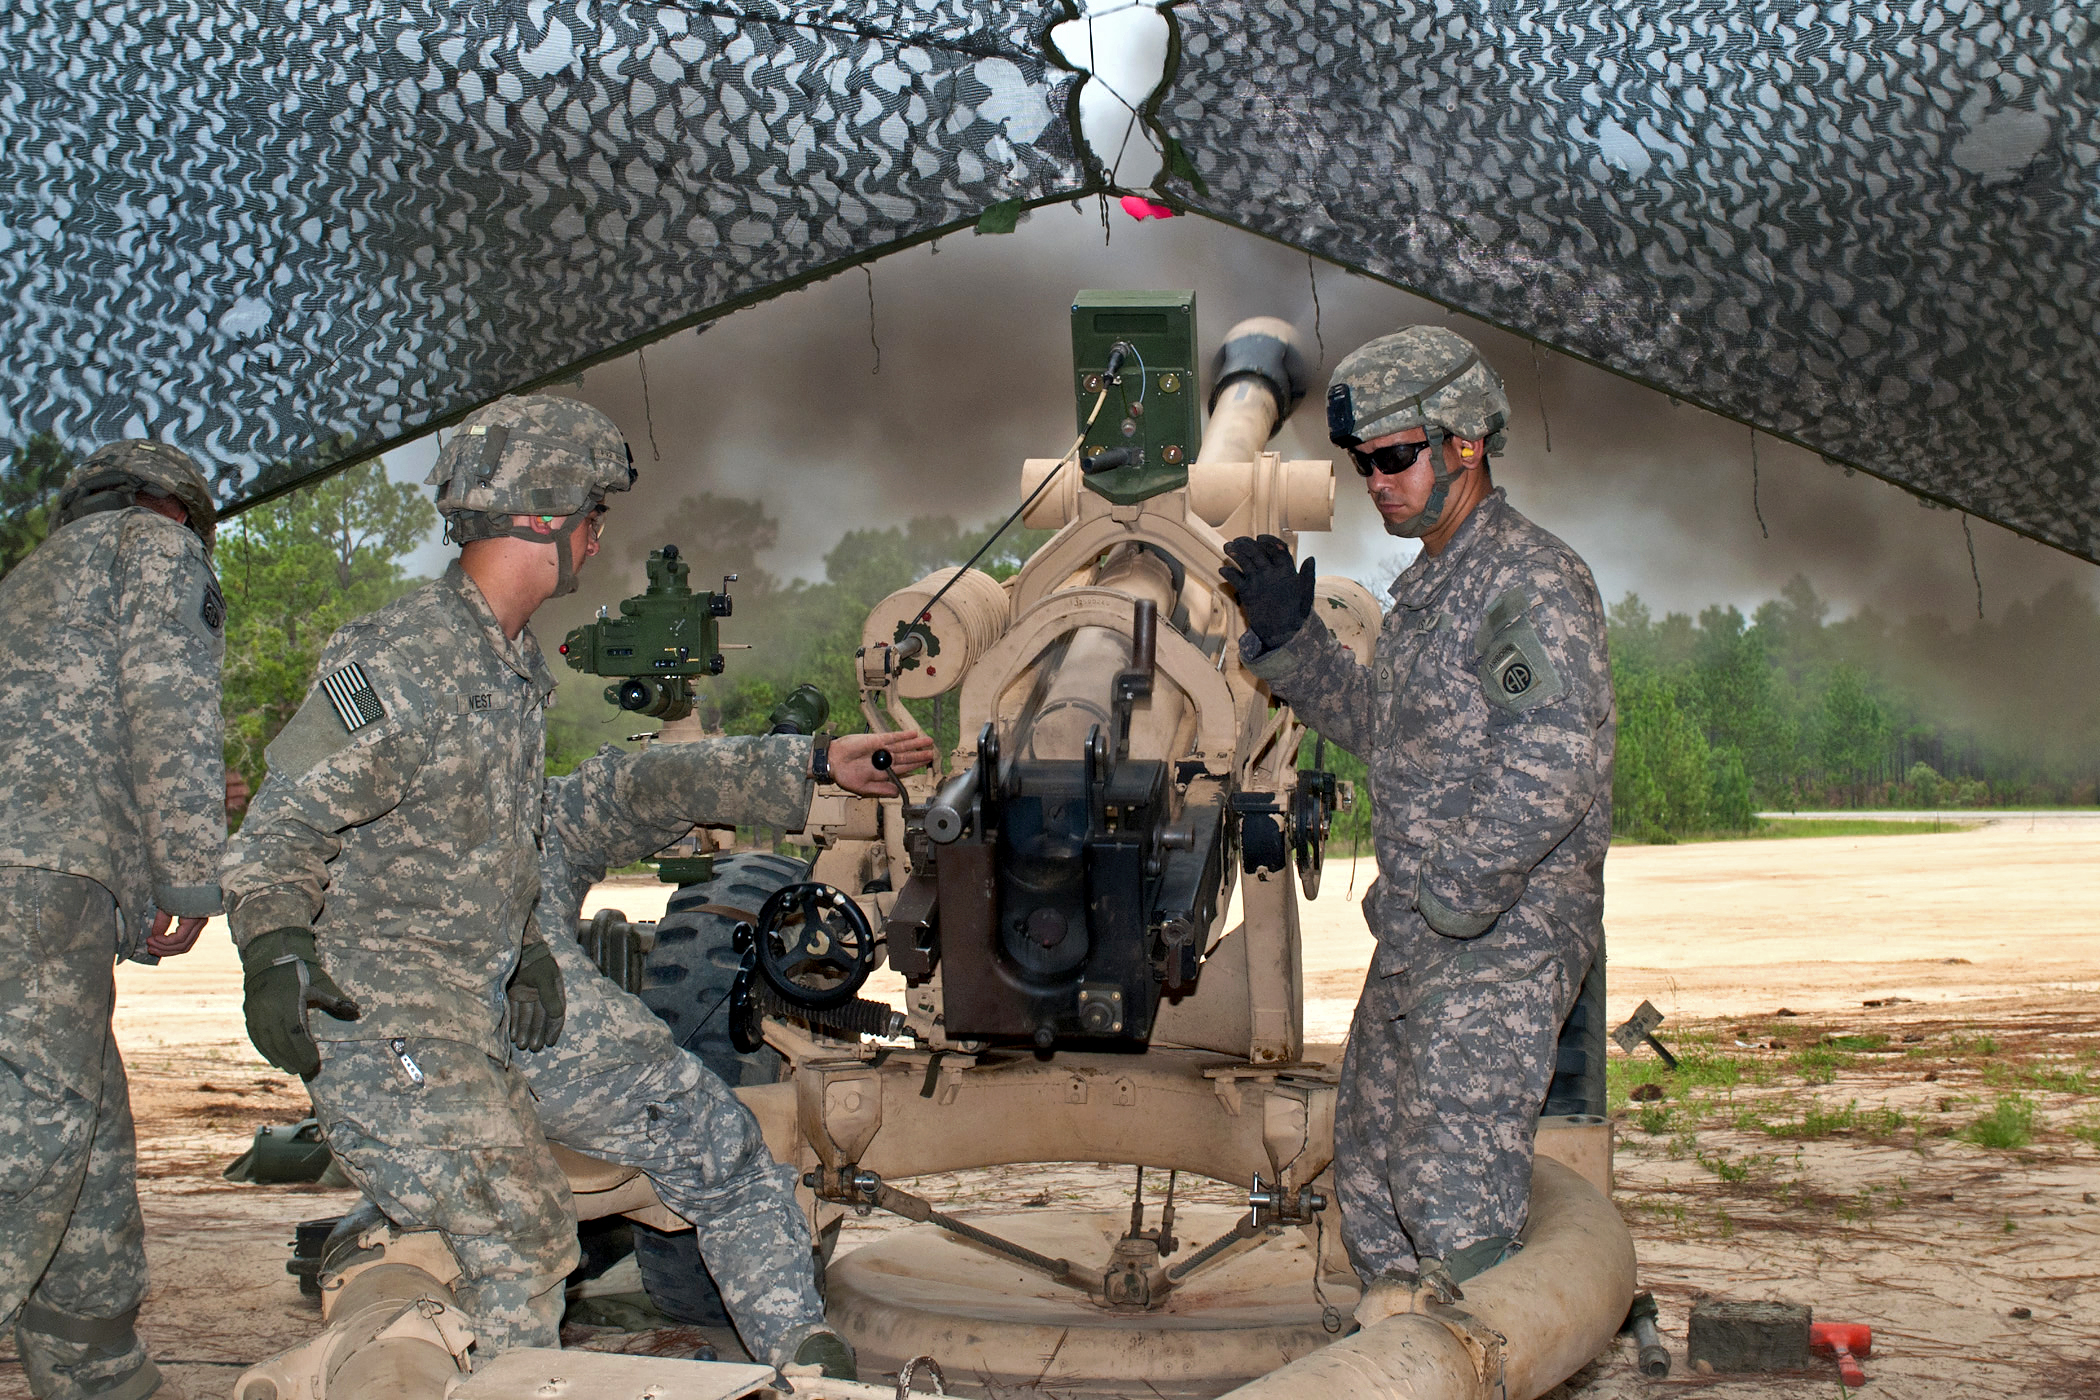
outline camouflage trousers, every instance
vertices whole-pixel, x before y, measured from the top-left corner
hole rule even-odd
[[[1552,1075],[1557,1034],[1578,992],[1589,954],[1516,909],[1480,940],[1454,944],[1420,925],[1406,942],[1384,942],[1369,974],[1352,1023],[1338,1093],[1334,1167],[1344,1241],[1355,1270],[1366,1285],[1387,1270],[1417,1273],[1424,1259],[1448,1260],[1468,1246],[1497,1237],[1515,1238],[1526,1222],[1537,1119]]]
[[[113,899],[101,885],[85,878],[19,867],[0,867],[0,1326],[11,1320],[32,1393],[42,1400],[138,1400],[156,1390],[161,1379],[132,1325],[148,1287],[144,1232],[135,1186],[135,1138],[124,1068],[111,1030],[117,921]]]
[[[647,1173],[666,1205],[694,1224],[701,1252],[748,1351],[761,1360],[784,1362],[823,1321],[808,1225],[793,1198],[793,1172],[773,1159],[749,1110],[692,1055],[676,1047],[662,1022],[636,999],[601,976],[570,937],[558,929],[551,936],[569,1004],[562,1039],[543,1053],[517,1055],[507,1068],[454,1041],[409,1040],[402,1046],[425,1080],[413,1085],[390,1041],[323,1044],[324,1068],[311,1085],[316,1109],[347,1172],[388,1217],[401,1226],[442,1230],[463,1270],[454,1292],[474,1320],[483,1355],[515,1346],[557,1346],[563,1281],[577,1261],[573,1200],[544,1140]]]

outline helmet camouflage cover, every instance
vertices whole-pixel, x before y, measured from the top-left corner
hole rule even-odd
[[[1334,372],[1327,397],[1331,440],[1347,447],[1413,428],[1468,439],[1487,439],[1488,452],[1501,451],[1510,407],[1503,381],[1469,340],[1441,326],[1415,325],[1369,342],[1345,357]]]
[[[193,459],[178,448],[144,438],[107,443],[89,455],[68,477],[60,494],[58,523],[62,525],[95,512],[132,505],[139,489],[178,500],[186,510],[189,527],[210,547],[214,537],[217,509],[208,481]]]
[[[469,415],[444,445],[426,482],[437,485],[436,508],[448,517],[530,515],[566,518],[601,503],[608,492],[628,490],[636,479],[630,450],[618,427],[598,409],[571,399],[542,394],[504,398]]]

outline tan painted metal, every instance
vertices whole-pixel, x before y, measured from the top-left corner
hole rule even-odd
[[[468,1369],[468,1349],[474,1334],[441,1278],[398,1256],[373,1262],[329,1283],[324,1292],[324,1313],[330,1324],[313,1340],[248,1369],[235,1381],[234,1400],[444,1400],[449,1386]]]
[[[917,657],[893,679],[899,695],[912,699],[929,698],[955,688],[1005,627],[1011,614],[1006,591],[996,579],[981,570],[948,568],[936,572],[886,597],[870,612],[863,633],[863,647],[894,645],[906,627],[921,622],[941,640],[941,653]]]
[[[1357,1307],[1363,1330],[1230,1392],[1230,1400],[1396,1400],[1403,1396],[1447,1400],[1530,1400],[1551,1389],[1610,1343],[1634,1294],[1636,1262],[1630,1236],[1607,1198],[1565,1166],[1544,1157],[1536,1162],[1524,1250],[1464,1285],[1464,1298],[1449,1306],[1374,1288]],[[1393,1306],[1422,1309],[1385,1314]]]
[[[1041,1277],[1029,1277],[998,1254],[953,1240],[932,1225],[899,1229],[843,1258],[828,1272],[827,1307],[833,1322],[855,1338],[864,1371],[893,1371],[911,1354],[938,1356],[951,1380],[965,1379],[993,1395],[1211,1397],[1333,1341],[1323,1321],[1322,1292],[1335,1310],[1325,1317],[1339,1331],[1359,1294],[1330,1223],[1323,1235],[1287,1226],[1264,1229],[1196,1268],[1154,1308],[1109,1309]],[[1093,1260],[1107,1259],[1128,1225],[1127,1212],[1010,1211],[969,1216],[971,1223],[1027,1246]],[[1168,1265],[1185,1264],[1199,1249],[1228,1234],[1245,1212],[1228,1206],[1179,1206]],[[1321,1294],[1313,1288],[1317,1252],[1326,1264]]]

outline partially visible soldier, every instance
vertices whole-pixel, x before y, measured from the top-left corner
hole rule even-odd
[[[92,453],[62,488],[56,531],[0,582],[0,736],[9,751],[8,794],[0,809],[0,1126],[0,1326],[11,1320],[31,1391],[40,1400],[135,1400],[170,1392],[133,1328],[148,1282],[126,1077],[111,1029],[116,959],[148,962],[187,952],[220,904],[218,875],[232,790],[224,777],[220,704],[225,604],[207,557],[217,514],[205,477],[183,452],[152,441],[121,441]]]
[[[660,744],[632,754],[609,749],[548,784],[540,921],[562,972],[569,1012],[560,1042],[518,1058],[550,1138],[582,1152],[646,1171],[666,1205],[695,1223],[700,1253],[734,1320],[768,1306],[785,1306],[789,1323],[797,1320],[798,1296],[772,1283],[807,1272],[807,1236],[793,1199],[793,1173],[771,1161],[752,1114],[699,1056],[679,1047],[661,1019],[596,967],[573,936],[584,898],[608,869],[640,860],[683,836],[697,823],[801,827],[811,806],[815,739],[785,735],[724,737]],[[896,771],[909,771],[934,759],[934,742],[922,733],[841,736],[828,742],[838,784],[866,796],[890,796],[893,786],[866,761],[877,746],[890,751]]]
[[[1378,872],[1364,907],[1379,946],[1349,1035],[1336,1118],[1336,1176],[1345,1240],[1359,1276],[1446,1291],[1509,1253],[1526,1219],[1536,1122],[1552,1073],[1556,1038],[1602,941],[1602,866],[1609,845],[1615,716],[1602,606],[1587,566],[1569,547],[1522,516],[1491,481],[1489,454],[1501,451],[1509,408],[1502,382],[1471,343],[1447,329],[1418,325],[1368,343],[1340,362],[1328,391],[1329,436],[1349,452],[1389,533],[1422,541],[1422,552],[1396,579],[1371,666],[1361,666],[1312,613],[1313,561],[1296,568],[1280,539],[1233,540],[1226,570],[1250,624],[1241,653],[1305,722],[1368,763]]]
[[[607,495],[629,489],[635,476],[625,439],[602,413],[569,399],[538,396],[505,399],[472,415],[443,447],[431,478],[461,558],[439,579],[337,632],[322,655],[315,688],[269,750],[269,773],[232,850],[225,875],[232,932],[243,953],[250,1038],[273,1064],[304,1076],[337,1160],[396,1225],[439,1230],[462,1270],[453,1290],[472,1320],[482,1357],[517,1346],[557,1346],[563,1281],[577,1259],[569,1189],[545,1144],[545,1122],[520,1059],[560,1042],[570,1005],[560,960],[539,919],[545,712],[555,684],[526,621],[543,601],[575,589],[577,567],[594,554]],[[718,1228],[779,1235],[767,1243],[777,1267],[729,1298],[754,1357],[851,1371],[850,1352],[822,1320],[805,1222],[794,1209],[762,1204],[788,1187],[751,1126],[745,1138],[700,1145],[705,1189],[693,1209],[751,1213]],[[732,1133],[732,1118],[703,1094],[671,1113],[643,1104],[642,1120],[662,1131],[667,1117]],[[878,746],[865,734],[831,746],[840,772]]]

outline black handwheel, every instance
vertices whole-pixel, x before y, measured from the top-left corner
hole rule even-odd
[[[742,957],[729,994],[728,1009],[728,1036],[734,1048],[742,1054],[754,1054],[765,1046],[762,1023],[763,1014],[755,994],[756,964],[756,931],[750,923],[739,923],[734,932],[733,945]]]
[[[768,899],[761,912],[753,947],[757,969],[768,985],[789,1003],[817,1010],[842,1005],[855,996],[874,967],[875,937],[868,920],[856,904],[841,891],[816,881],[785,886]]]

